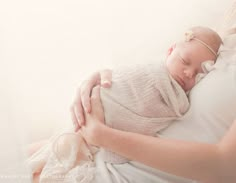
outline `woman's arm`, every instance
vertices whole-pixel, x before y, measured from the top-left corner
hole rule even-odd
[[[218,181],[220,177],[221,179],[223,161],[222,163],[222,155],[218,145],[213,145],[201,143],[183,141],[171,139],[164,139],[127,132],[117,130],[106,127],[104,127],[93,133],[96,135],[96,144],[101,147],[108,149],[126,157],[132,160],[134,160],[163,171],[180,176],[192,179],[205,181],[210,180],[217,183],[211,179],[216,177]]]
[[[213,183],[222,182],[226,183],[236,182],[236,176],[235,172],[236,168],[236,123],[235,121],[231,128],[222,140],[217,144],[210,144],[184,141],[178,140],[157,138],[149,136],[116,130],[103,125],[103,113],[100,100],[99,89],[94,89],[92,93],[91,104],[93,110],[90,114],[86,114],[86,125],[82,129],[83,134],[88,142],[95,145],[108,149],[128,158],[169,173],[188,178],[206,182],[215,182]]]

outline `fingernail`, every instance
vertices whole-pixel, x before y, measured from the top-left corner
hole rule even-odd
[[[110,86],[111,82],[107,81],[109,80],[104,80],[103,82],[102,80],[102,85],[105,86]]]

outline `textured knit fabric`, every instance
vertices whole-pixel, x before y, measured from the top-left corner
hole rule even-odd
[[[164,64],[149,64],[147,65],[138,65],[130,67],[125,67],[114,70],[112,74],[112,87],[107,89],[105,88],[101,88],[101,100],[103,104],[105,115],[105,120],[107,125],[113,128],[125,131],[133,132],[153,136],[162,129],[167,127],[172,121],[181,116],[186,112],[189,106],[187,95],[177,82],[170,76]],[[128,161],[128,160],[103,149],[101,154],[104,161],[111,163],[123,163]]]

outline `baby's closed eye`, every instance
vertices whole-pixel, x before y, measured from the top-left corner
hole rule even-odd
[[[188,59],[186,59],[180,55],[178,55],[181,62],[185,65],[189,65],[189,62],[186,60]]]

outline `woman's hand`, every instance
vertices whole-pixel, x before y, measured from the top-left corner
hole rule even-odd
[[[91,106],[93,110],[89,113],[87,112],[83,113],[85,114],[86,125],[82,126],[80,131],[82,135],[85,139],[87,143],[93,145],[97,145],[97,141],[99,140],[99,134],[101,131],[102,127],[105,127],[104,122],[104,113],[102,104],[100,98],[100,86],[97,86],[93,88],[90,100],[91,100]]]
[[[107,70],[102,70],[101,72],[97,72],[91,75],[88,79],[87,81],[86,79],[78,89],[77,94],[73,103],[70,109],[71,113],[72,120],[74,125],[75,131],[78,131],[81,127],[81,126],[85,124],[84,111],[84,110],[89,113],[91,112],[91,105],[90,98],[91,92],[94,86],[101,85],[102,87],[109,88],[111,85],[112,74],[112,70],[111,70],[105,69]]]

